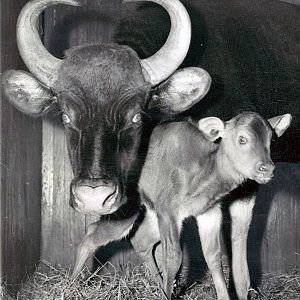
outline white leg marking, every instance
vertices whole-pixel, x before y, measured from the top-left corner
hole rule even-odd
[[[250,278],[247,260],[247,241],[248,233],[252,218],[253,209],[255,202],[255,196],[251,198],[243,201],[239,200],[232,203],[229,208],[232,221],[231,237],[232,247],[232,266],[233,278],[237,294],[239,300],[247,300],[248,292],[250,285]]]
[[[203,253],[209,269],[212,275],[215,286],[217,292],[217,296],[219,300],[229,300],[229,296],[223,272],[221,258],[221,250],[220,239],[222,218],[222,214],[221,210],[219,206],[214,207],[205,213],[198,216],[197,219],[198,229],[201,241]]]

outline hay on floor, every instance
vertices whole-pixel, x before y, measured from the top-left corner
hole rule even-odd
[[[93,299],[102,300],[118,299],[149,300],[160,299],[161,295],[161,291],[157,282],[151,274],[149,269],[144,265],[136,267],[132,270],[128,268],[122,271],[115,269],[110,263],[102,267],[102,272],[96,272],[89,275],[89,280],[83,280],[81,275],[73,281],[70,278],[70,272],[61,268],[56,268],[45,262],[40,264],[34,275],[22,286],[17,298],[19,300],[70,300],[68,299],[81,300]],[[292,274],[285,274],[277,275],[267,274],[263,276],[260,289],[263,295],[259,299],[278,300],[298,300],[300,293],[300,276],[297,271]],[[186,300],[201,299],[209,300],[216,299],[216,295],[211,277],[212,276],[208,275],[200,283],[194,284],[186,290],[184,295],[179,298]],[[8,295],[4,295],[3,286],[0,290],[0,294],[2,293],[2,299],[10,299]]]

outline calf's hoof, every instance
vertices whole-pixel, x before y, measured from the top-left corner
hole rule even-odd
[[[262,294],[262,293],[259,288],[253,288],[251,287],[248,292],[248,300],[261,299],[259,300],[265,299],[267,298]]]

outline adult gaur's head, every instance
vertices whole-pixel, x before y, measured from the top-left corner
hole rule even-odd
[[[191,32],[189,16],[179,0],[148,0],[162,5],[169,13],[172,25],[169,36],[164,46],[154,55],[146,59],[140,60],[135,52],[128,47],[114,44],[99,44],[83,46],[68,50],[63,61],[53,57],[44,47],[39,37],[36,25],[40,13],[49,6],[57,4],[66,4],[78,6],[80,2],[73,0],[32,0],[24,7],[20,14],[17,27],[17,36],[19,51],[31,74],[23,71],[8,70],[3,76],[2,81],[5,94],[10,102],[21,111],[32,116],[41,116],[55,107],[60,109],[65,129],[69,154],[74,176],[71,186],[71,205],[79,211],[86,213],[108,214],[117,210],[126,200],[126,186],[129,172],[136,158],[140,142],[144,111],[162,111],[165,116],[181,112],[189,108],[206,94],[210,85],[210,77],[204,70],[197,68],[188,68],[175,72],[184,59],[189,47]]]

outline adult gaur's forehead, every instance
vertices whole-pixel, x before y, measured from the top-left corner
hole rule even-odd
[[[87,126],[88,124],[95,128],[101,126],[105,125],[109,127],[117,128],[121,127],[134,117],[135,114],[140,113],[140,111],[144,109],[148,95],[144,90],[138,89],[134,89],[132,90],[127,90],[127,92],[122,94],[115,98],[106,98],[101,95],[97,97],[84,97],[67,92],[59,94],[58,101],[62,110],[66,113],[79,128],[81,123],[81,125]]]
[[[58,79],[53,90],[58,93],[68,91],[74,94],[81,94],[82,97],[95,98],[102,97],[104,100],[108,98],[114,98],[118,97],[127,91],[135,88],[148,87],[148,85],[145,81],[139,59],[135,52],[126,46],[114,45],[90,45],[81,47],[74,48],[66,52],[66,56],[59,71]]]

